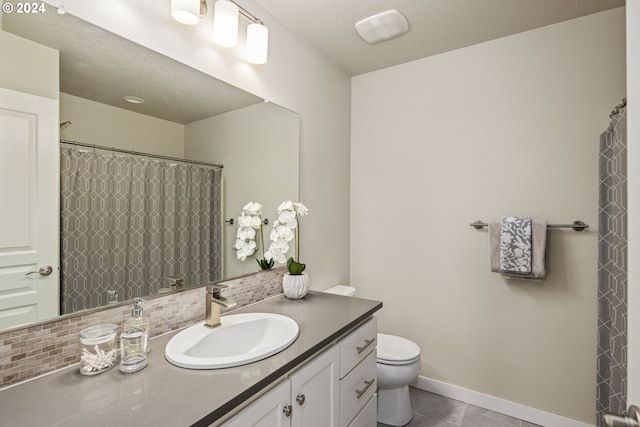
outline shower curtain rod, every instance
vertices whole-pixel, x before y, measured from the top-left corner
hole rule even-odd
[[[110,151],[120,153],[140,156],[164,160],[193,164],[222,169],[225,167],[222,165],[192,160],[158,155],[154,154],[121,149],[117,148],[79,142],[75,141],[60,139],[61,144],[62,143],[96,149]]]
[[[627,104],[627,97],[623,98],[621,103],[616,106],[611,112],[609,116],[611,118],[617,114],[618,114],[620,109],[624,108]]]

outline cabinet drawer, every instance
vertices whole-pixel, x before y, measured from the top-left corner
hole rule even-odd
[[[362,360],[377,346],[377,318],[372,318],[340,341],[340,378],[343,378]]]
[[[364,406],[376,392],[377,386],[377,378],[376,351],[374,350],[369,353],[365,359],[340,382],[340,426],[346,426]]]
[[[353,420],[352,422],[348,424],[348,427],[369,427],[377,425],[377,394],[374,394],[365,405],[364,407]]]

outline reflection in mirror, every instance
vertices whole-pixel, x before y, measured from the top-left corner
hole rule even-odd
[[[142,257],[144,267],[133,273],[124,273],[103,279],[95,301],[65,309],[61,313],[115,302],[114,291],[118,302],[126,301],[146,289],[150,295],[170,289],[176,278],[183,278],[185,287],[201,285],[211,280],[227,279],[258,271],[254,257],[242,262],[237,260],[233,247],[237,227],[224,222],[232,217],[236,220],[243,206],[250,201],[263,203],[263,215],[272,222],[281,201],[298,199],[298,118],[296,114],[173,60],[69,15],[59,15],[50,6],[44,14],[24,15],[12,14],[3,16],[2,30],[60,51],[60,122],[71,122],[60,132],[60,138],[84,144],[223,165],[219,184],[221,205],[211,225],[223,239],[213,243],[211,230],[187,233],[178,244],[183,246],[209,244],[221,248],[216,260],[219,270],[209,275],[192,275],[190,264],[170,271],[158,269],[152,278],[138,275],[152,268],[148,258]],[[149,156],[135,156],[105,152],[99,149],[69,146],[69,150],[108,156],[135,158],[137,162],[185,167],[185,162],[153,159]],[[129,215],[116,220],[116,214],[104,214],[110,226],[103,232],[124,233],[120,224],[137,220]],[[81,261],[66,263],[61,274],[61,301],[65,301],[65,276],[73,276]],[[179,247],[165,239],[156,244],[158,253],[180,252]],[[93,289],[94,281],[90,278],[81,283],[83,274],[76,274],[74,289]],[[131,104],[124,100],[125,95],[141,98],[145,103]],[[144,175],[140,185],[150,185],[149,176]],[[129,284],[138,280],[142,285],[134,290]],[[149,237],[141,234],[139,244],[145,244]],[[135,258],[143,252],[137,249],[128,257]],[[154,214],[160,222],[166,215]],[[79,294],[73,298],[92,299]],[[203,165],[202,169],[221,170]],[[208,196],[195,199],[213,200]],[[268,225],[264,233],[268,236],[270,229]]]

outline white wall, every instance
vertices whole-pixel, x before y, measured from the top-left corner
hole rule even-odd
[[[320,289],[348,280],[349,267],[349,184],[350,78],[322,54],[296,36],[252,0],[242,0],[237,2],[263,20],[269,31],[269,56],[267,64],[257,66],[249,64],[242,58],[243,46],[227,49],[213,44],[211,28],[214,14],[210,13],[195,27],[181,25],[170,18],[170,1],[162,2],[163,8],[154,0],[111,0],[107,2],[87,2],[83,0],[64,0],[64,8],[72,14],[237,86],[300,114],[300,200],[310,209],[310,215],[305,218],[305,235],[302,242],[301,258],[311,275],[311,288]],[[47,0],[47,4],[59,6],[62,0]],[[209,10],[213,10],[213,2],[209,1]]]
[[[60,122],[71,121],[71,125],[61,132],[61,138],[81,142],[172,157],[184,158],[184,141],[185,125],[152,117],[78,97],[64,93],[60,93]]]
[[[351,283],[358,287],[360,296],[385,301],[379,317],[380,331],[405,335],[423,348],[421,375],[588,423],[595,423],[596,319],[599,134],[608,126],[608,114],[625,94],[624,9],[616,9],[352,78],[351,218]],[[488,269],[488,233],[468,227],[473,220],[491,221],[511,215],[529,215],[558,224],[580,219],[591,225],[589,232],[578,233],[570,230],[550,230],[549,275],[543,284],[506,280]]]
[[[252,106],[188,124],[185,135],[185,158],[197,159],[224,165],[224,219],[237,219],[244,205],[249,202],[260,202],[263,206],[262,213],[270,222],[268,226],[263,226],[264,238],[269,246],[269,234],[277,214],[276,208],[285,200],[298,200],[298,158],[299,120],[298,115],[271,103],[260,103]],[[254,257],[248,258],[243,262],[238,260],[232,246],[236,240],[237,223],[232,226],[225,224],[223,229],[225,246],[223,250],[224,256],[224,277],[234,277],[259,270]],[[255,256],[262,259],[262,246]]]
[[[0,52],[2,52],[2,58],[0,62],[0,87],[58,100],[59,96],[59,52],[55,50],[0,30]]]

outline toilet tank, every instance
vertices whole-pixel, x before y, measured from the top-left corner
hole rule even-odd
[[[340,295],[347,296],[351,297],[355,295],[356,291],[355,287],[342,285],[338,285],[324,290],[323,292],[327,293]]]

